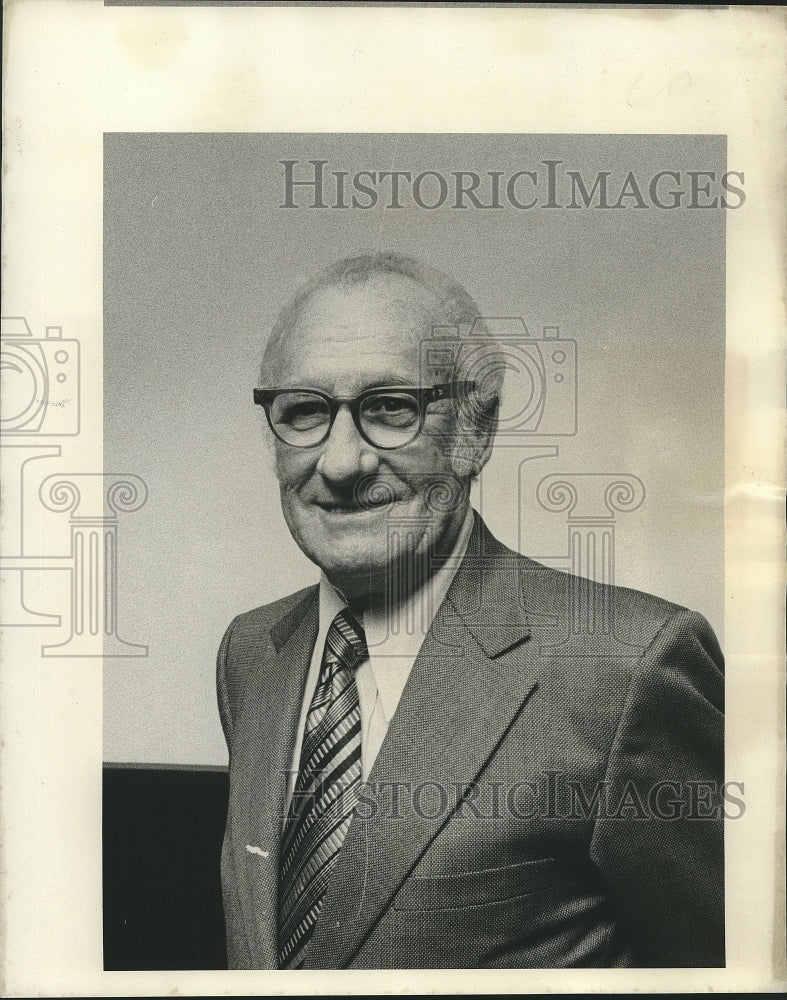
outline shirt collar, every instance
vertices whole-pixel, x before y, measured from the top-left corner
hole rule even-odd
[[[343,609],[347,607],[347,603],[343,596],[337,591],[323,573],[320,580],[319,591],[319,621],[316,648],[323,650],[329,628],[336,615]]]

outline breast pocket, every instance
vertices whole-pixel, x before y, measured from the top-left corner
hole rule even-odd
[[[412,911],[447,910],[486,905],[510,900],[545,890],[551,885],[554,877],[554,858],[545,858],[504,866],[477,870],[446,873],[414,874],[405,881],[393,904],[396,909]]]

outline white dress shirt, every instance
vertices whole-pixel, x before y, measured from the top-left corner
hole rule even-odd
[[[473,525],[473,509],[469,508],[452,554],[424,585],[396,608],[365,611],[360,621],[366,635],[369,658],[360,665],[355,674],[360,706],[361,730],[362,779],[366,780],[384,740],[421,646],[434,617],[448,590],[467,548]],[[347,607],[347,602],[323,574],[320,579],[318,632],[305,686],[291,769],[287,784],[287,811],[298,774],[305,722],[319,677],[325,642],[330,625],[338,612]]]

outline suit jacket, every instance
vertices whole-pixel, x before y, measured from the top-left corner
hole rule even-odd
[[[724,910],[721,787],[723,780],[723,659],[715,637],[703,617],[647,594],[598,584],[550,569],[507,549],[493,538],[477,514],[468,550],[421,648],[341,850],[306,956],[305,968],[410,968],[619,966],[724,966]],[[318,589],[314,587],[236,617],[225,634],[218,655],[218,701],[230,755],[230,799],[221,865],[230,968],[276,968],[278,859],[287,772],[291,765],[297,721],[318,622]]]

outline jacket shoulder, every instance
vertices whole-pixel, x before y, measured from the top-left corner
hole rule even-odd
[[[317,585],[312,585],[268,604],[257,607],[238,615],[230,624],[227,631],[232,631],[234,638],[254,637],[273,632],[279,624],[292,615],[298,609],[315,597],[319,589]]]
[[[685,606],[634,588],[604,584],[546,566],[521,556],[525,608],[532,639],[536,643],[544,673],[563,700],[585,706],[588,717],[611,736],[608,725],[621,717],[627,698],[671,698],[676,706],[678,696],[713,705],[718,712],[724,712],[724,657],[717,638],[706,619]],[[603,690],[604,698],[597,701],[597,694]]]
[[[222,724],[228,743],[241,704],[249,675],[263,663],[274,655],[274,638],[278,630],[290,623],[297,622],[317,595],[319,586],[315,585],[300,590],[290,595],[240,614],[231,621],[222,638],[217,657],[216,670],[217,696]]]
[[[635,656],[647,649],[659,633],[672,623],[681,623],[690,631],[712,636],[712,630],[703,617],[678,604],[638,589],[599,582],[549,566],[509,548],[493,536],[481,518],[477,515],[476,528],[468,549],[469,569],[465,582],[469,579],[478,594],[470,604],[487,603],[489,617],[502,625],[514,620],[522,623],[545,651],[552,650],[557,655],[575,653],[580,656]]]
[[[698,632],[713,635],[712,629],[703,616],[682,605],[638,589],[596,581],[545,565],[529,557],[506,550],[519,565],[524,605],[534,631],[556,632],[565,635],[574,634],[580,642],[584,638],[590,654],[594,648],[600,651],[610,636],[623,644],[644,650],[671,621],[686,621]]]

